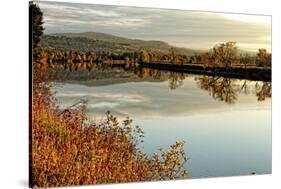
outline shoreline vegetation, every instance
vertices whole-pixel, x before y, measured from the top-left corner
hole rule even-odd
[[[30,187],[52,187],[78,185],[114,183],[126,182],[149,181],[179,179],[188,177],[188,172],[183,168],[188,159],[183,149],[184,141],[178,141],[171,145],[169,149],[165,151],[161,149],[150,156],[144,153],[139,147],[143,141],[144,134],[139,126],[132,126],[133,120],[128,117],[120,123],[118,118],[107,112],[104,119],[99,122],[91,122],[85,113],[87,103],[83,101],[78,105],[62,110],[57,105],[54,93],[51,92],[53,76],[53,69],[50,69],[50,64],[45,64],[42,58],[42,50],[40,50],[40,42],[43,32],[43,14],[40,9],[35,3],[31,2],[29,6],[30,22],[32,30],[32,60],[31,64],[32,68],[32,96],[30,96],[31,108],[30,114],[31,118],[30,129],[30,147],[29,151],[30,161],[30,179],[29,183]]]
[[[82,68],[90,70],[94,69],[99,66],[118,66],[127,68],[134,67],[144,67],[156,69],[180,72],[188,73],[201,74],[234,78],[265,81],[271,81],[271,54],[266,51],[266,49],[259,49],[257,54],[239,53],[241,52],[235,42],[228,42],[224,43],[218,44],[207,52],[202,52],[198,54],[189,55],[178,53],[176,48],[171,48],[168,54],[151,49],[142,49],[139,51],[115,53],[110,52],[80,51],[69,51],[45,48],[41,48],[38,58],[39,58],[40,63],[45,64],[54,69],[59,68],[63,68],[72,71]]]

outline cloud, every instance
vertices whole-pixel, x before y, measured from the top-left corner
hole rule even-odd
[[[102,32],[125,37],[148,40],[160,40],[168,42],[172,45],[200,49],[207,49],[213,46],[212,42],[219,41],[235,41],[242,44],[252,44],[254,48],[261,44],[260,48],[267,48],[271,46],[271,39],[267,36],[271,36],[271,16],[265,16],[215,13],[194,11],[173,10],[167,9],[145,8],[118,6],[86,4],[49,2],[40,1],[39,4],[43,11],[45,24],[44,25],[46,33],[68,32],[82,32],[91,31]]]
[[[112,11],[104,11],[94,10],[88,9],[87,12],[96,16],[103,17],[118,17],[121,16],[117,13]]]

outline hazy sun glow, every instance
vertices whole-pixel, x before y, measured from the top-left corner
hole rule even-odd
[[[270,25],[271,23],[271,16],[258,15],[242,14],[237,14],[215,13],[211,13],[213,14],[221,16],[228,19],[237,21],[250,23],[259,24],[263,24]]]

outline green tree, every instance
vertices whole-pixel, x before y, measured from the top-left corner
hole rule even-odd
[[[29,7],[29,16],[31,27],[30,29],[32,30],[32,42],[33,52],[36,52],[38,47],[39,47],[39,43],[43,34],[43,31],[44,29],[42,25],[43,25],[43,14],[40,8],[34,2],[30,2]]]

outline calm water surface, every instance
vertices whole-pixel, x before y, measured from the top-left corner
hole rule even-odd
[[[178,140],[186,140],[185,151],[189,159],[186,168],[192,178],[224,176],[247,175],[254,171],[258,174],[267,174],[271,172],[271,83],[203,76],[198,76],[165,72],[161,73],[142,71],[128,76],[118,72],[104,78],[92,78],[88,80],[60,82],[55,87],[57,99],[62,107],[68,107],[82,98],[88,100],[87,113],[94,120],[99,120],[104,117],[104,113],[108,110],[121,119],[128,115],[133,119],[133,125],[139,125],[145,133],[144,142],[142,148],[149,154],[160,148],[167,148]]]

